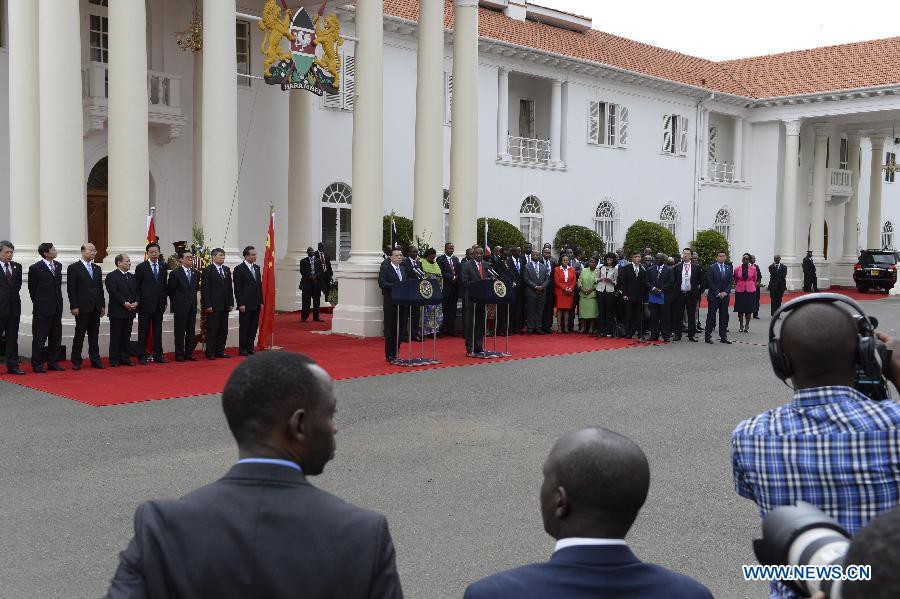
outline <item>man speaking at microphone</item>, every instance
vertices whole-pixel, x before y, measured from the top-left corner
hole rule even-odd
[[[483,352],[482,344],[484,335],[485,307],[483,303],[475,304],[470,297],[471,287],[478,281],[495,278],[495,275],[491,275],[489,265],[483,260],[484,252],[480,246],[474,246],[473,251],[473,258],[462,265],[461,270],[461,280],[464,293],[464,334],[467,356],[472,357]]]

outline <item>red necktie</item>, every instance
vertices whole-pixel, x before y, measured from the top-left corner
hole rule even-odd
[[[484,279],[483,278],[483,274],[482,265],[479,261],[478,267],[480,278]]]

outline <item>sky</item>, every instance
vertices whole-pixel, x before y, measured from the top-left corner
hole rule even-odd
[[[712,60],[725,60],[900,35],[900,11],[896,4],[870,0],[754,0],[740,3],[720,0],[689,0],[683,1],[639,0],[535,0],[534,3],[593,18],[593,28],[657,46]]]

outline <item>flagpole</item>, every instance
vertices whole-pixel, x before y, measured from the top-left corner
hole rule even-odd
[[[267,245],[266,252],[264,256],[265,261],[263,275],[268,272],[272,285],[275,286],[274,274],[274,270],[269,268],[268,262],[270,249],[272,253],[271,259],[274,261],[274,205],[270,204],[270,221],[269,225],[271,226],[272,238],[269,238],[269,231],[267,228]],[[262,348],[265,351],[272,351],[283,350],[283,347],[275,345],[275,333],[274,320],[275,312],[274,307],[271,310],[272,317],[270,337],[270,346]],[[274,301],[275,293],[271,293],[272,298],[264,298],[270,301]]]

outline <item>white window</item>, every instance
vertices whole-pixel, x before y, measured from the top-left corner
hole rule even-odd
[[[588,144],[616,147],[626,147],[628,142],[628,108],[622,105],[606,102],[590,101],[588,111]]]
[[[519,100],[519,137],[529,139],[535,139],[535,100],[523,98]]]
[[[848,140],[845,138],[840,139],[839,162],[839,169],[845,170],[849,170],[849,147]]]
[[[443,242],[446,244],[449,240],[449,213],[450,209],[449,190],[445,189],[443,191]]]
[[[520,229],[527,243],[531,243],[533,247],[541,247],[542,243],[542,204],[536,196],[530,195],[524,199],[520,207]]]
[[[346,45],[340,49],[340,64],[338,70],[340,78],[340,82],[339,93],[333,95],[325,94],[323,101],[324,107],[349,111],[353,111],[355,96],[355,57],[352,50]]]
[[[352,207],[352,190],[346,183],[338,182],[329,185],[324,192],[321,199],[322,213],[321,229],[322,233],[322,241],[327,253],[331,256],[335,256],[340,261],[345,261],[350,257],[351,235],[351,222],[350,211]]]
[[[250,22],[239,20],[236,23],[236,52],[237,74],[237,85],[250,87],[252,80],[249,76],[251,72],[250,57]]]
[[[674,114],[663,115],[663,130],[662,151],[664,154],[684,156],[688,151],[688,119],[680,115]]]
[[[677,207],[669,202],[662,209],[659,215],[659,222],[671,232],[677,239],[678,235],[679,213]]]
[[[886,152],[885,165],[891,167],[885,170],[884,181],[893,183],[895,180],[895,173],[894,168],[896,165],[896,154],[893,152]]]
[[[595,212],[594,223],[594,229],[598,236],[604,241],[604,245],[607,252],[616,250],[617,240],[617,233],[619,218],[619,213],[618,208],[612,199],[604,199],[598,205]]]
[[[882,248],[885,250],[894,250],[894,229],[893,225],[891,221],[886,221],[883,226],[882,231],[881,240],[882,238]]]
[[[718,130],[718,126],[714,125],[710,125],[708,133],[708,161],[714,163],[718,161],[717,146]]]
[[[453,77],[451,73],[444,72],[444,77],[444,124],[448,126],[451,124],[453,91]]]
[[[5,48],[7,47],[6,32],[6,4],[5,0],[0,0],[0,47]]]
[[[723,235],[730,246],[731,242],[732,216],[728,208],[723,207],[716,213],[714,221],[714,230]]]
[[[92,9],[88,15],[89,35],[89,47],[90,59],[92,62],[109,63],[109,21],[106,15],[106,9]],[[97,6],[106,6],[105,2]]]

